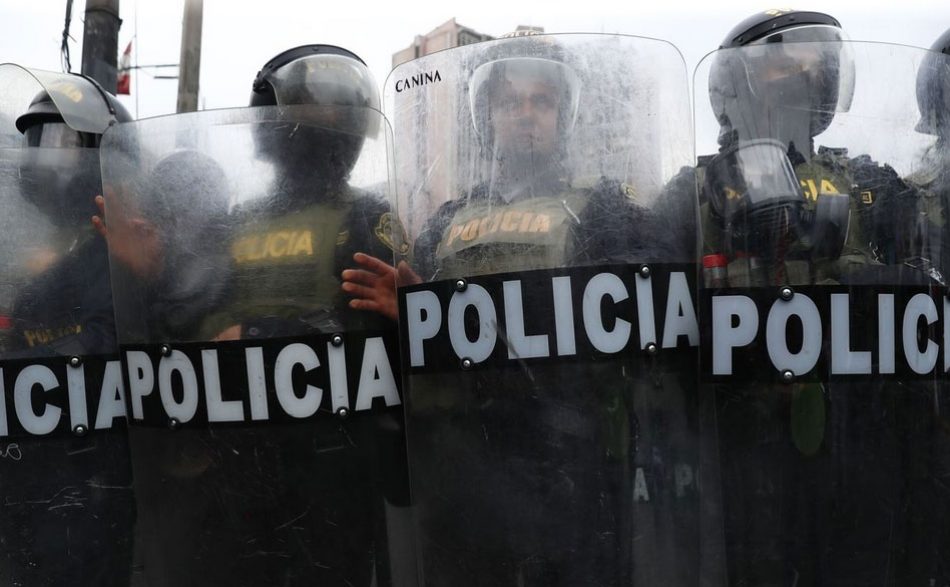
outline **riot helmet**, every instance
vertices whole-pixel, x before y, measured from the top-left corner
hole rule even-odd
[[[845,41],[846,37],[837,20],[826,14],[814,12],[772,10],[744,19],[726,36],[711,66],[709,86],[711,104],[721,126],[719,144],[726,146],[738,140],[771,139],[780,141],[788,147],[790,156],[795,153],[807,160],[812,156],[813,138],[828,128],[836,112],[845,112],[850,108],[854,87],[854,63]]]
[[[544,151],[554,144],[562,144],[571,135],[578,110],[580,80],[567,62],[563,49],[551,38],[535,33],[509,37],[506,41],[491,48],[481,58],[482,63],[473,69],[469,86],[469,97],[474,131],[482,144],[491,145],[496,153],[511,151],[518,152],[528,148]],[[553,134],[543,127],[547,124],[556,124]]]
[[[491,164],[494,189],[509,198],[521,192],[563,179],[567,145],[576,120],[581,84],[562,47],[553,38],[540,34],[528,32],[512,34],[502,42],[494,44],[477,56],[469,82],[468,93],[473,129],[484,158]]]
[[[376,133],[380,101],[377,86],[364,61],[355,54],[343,48],[330,45],[305,45],[282,52],[267,62],[258,73],[252,85],[250,106],[285,106],[300,109],[300,123],[280,125],[266,124],[255,130],[256,147],[261,157],[284,169],[311,170],[311,176],[333,181],[345,181],[356,162],[365,138]]]
[[[950,29],[947,29],[930,48],[931,52],[926,57],[918,70],[916,90],[918,104],[921,115],[917,128],[920,132],[937,136],[942,143],[950,137]]]
[[[16,119],[15,126],[23,136],[20,166],[20,182],[24,196],[36,206],[56,224],[73,225],[86,219],[96,212],[92,198],[101,191],[97,150],[105,127],[99,132],[80,131],[72,126],[73,117],[65,114],[62,109],[73,104],[81,104],[84,110],[97,112],[99,117],[112,123],[131,121],[132,117],[116,98],[101,88],[94,80],[82,76],[82,85],[59,84],[56,88],[43,88],[32,100],[26,112]],[[55,91],[60,100],[52,95]]]

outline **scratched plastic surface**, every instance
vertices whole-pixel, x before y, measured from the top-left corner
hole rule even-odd
[[[32,72],[9,64],[0,66],[0,247],[0,367],[3,373],[4,407],[0,412],[0,494],[3,498],[0,519],[0,583],[13,586],[80,585],[128,585],[131,567],[134,508],[122,399],[99,379],[108,358],[117,351],[105,242],[94,232],[89,220],[96,210],[93,198],[101,192],[98,151],[94,148],[30,146],[13,124],[43,90],[52,94],[68,122],[85,131],[103,132],[111,117],[96,88],[81,78],[48,72]],[[78,357],[91,377],[76,398],[87,411],[84,435],[74,434],[81,410],[72,411],[66,397],[67,387],[77,388],[75,381],[67,383],[67,360]],[[96,406],[103,388],[110,409],[97,421]],[[35,374],[51,376],[39,388]]]
[[[657,285],[676,272],[690,298],[685,276],[695,271],[694,182],[673,182],[680,169],[693,164],[686,68],[675,47],[661,41],[615,35],[564,35],[510,37],[439,52],[396,67],[385,85],[386,113],[393,124],[397,188],[394,203],[414,245],[403,320],[407,429],[420,565],[425,585],[693,585],[699,580],[697,435],[695,425],[695,355],[686,342],[653,358],[629,336],[623,352],[600,354],[585,342],[584,285],[598,276],[616,285],[614,302],[590,292],[593,305],[611,314],[604,327],[618,334],[631,320],[640,264],[648,264]],[[552,283],[569,283],[568,301],[552,307]],[[554,333],[568,328],[571,351]],[[460,349],[489,349],[467,357]],[[538,345],[524,344],[526,332]]]
[[[379,335],[395,323],[348,310],[338,273],[353,257],[345,253],[370,238],[391,255],[381,218],[386,209],[388,128],[380,113],[370,108],[279,106],[166,116],[110,129],[103,142],[107,224],[109,226],[119,340],[163,364],[162,344],[179,353],[183,343],[200,343],[200,348],[220,352],[220,396],[240,404],[240,422],[208,424],[172,416],[138,422],[133,414],[130,429],[141,530],[141,581],[153,585],[392,585],[389,525],[405,502],[402,411],[393,389],[393,408],[337,415],[330,404],[336,386],[321,392],[315,411],[297,418],[273,416],[279,407],[270,370],[262,383],[271,402],[271,416],[251,422],[247,385],[252,376],[245,364],[225,363],[227,342],[280,348],[291,343],[321,355],[318,366],[294,368],[297,402],[316,393],[301,383],[325,375],[330,335],[346,337],[347,345],[367,331]],[[195,373],[203,373],[197,344],[189,347]],[[363,354],[347,346],[348,358]]]
[[[805,27],[740,48],[716,51],[697,67],[695,96],[698,155],[710,155],[705,171],[702,218],[704,255],[719,255],[719,278],[707,283],[706,295],[734,295],[763,311],[755,340],[732,349],[732,366],[710,365],[719,378],[702,393],[713,401],[718,428],[715,437],[721,503],[717,510],[724,575],[734,585],[947,584],[950,574],[947,564],[948,446],[945,338],[947,207],[946,142],[918,109],[918,102],[945,98],[917,80],[923,67],[947,77],[947,57],[908,47],[846,40],[832,27]],[[767,335],[767,324],[787,309],[793,308],[791,321]]]

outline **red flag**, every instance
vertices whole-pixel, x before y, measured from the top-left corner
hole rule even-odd
[[[131,57],[132,42],[130,40],[119,61],[117,84],[117,95],[130,95],[130,87],[131,81],[130,77]]]

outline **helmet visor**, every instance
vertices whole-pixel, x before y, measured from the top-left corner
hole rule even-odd
[[[812,103],[803,106],[829,112],[847,112],[850,108],[854,92],[854,61],[844,34],[839,28],[828,26],[806,26],[789,30],[775,32],[752,43],[745,49],[747,78],[752,92],[756,97],[781,104],[782,96],[776,96],[774,88],[782,88],[785,80],[805,83],[813,98]],[[789,107],[800,106],[795,104],[783,104]]]
[[[474,70],[469,91],[473,115],[487,110],[490,114],[488,123],[514,119],[526,112],[535,112],[541,114],[556,112],[559,116],[563,131],[569,131],[573,126],[577,112],[579,96],[579,81],[572,69],[562,63],[540,58],[510,58],[493,61],[482,65]],[[476,115],[473,122],[476,132],[482,135],[484,131]]]
[[[378,110],[380,106],[377,87],[372,76],[366,67],[353,59],[339,55],[323,55],[306,56],[277,69],[265,78],[274,89],[278,105],[307,104],[326,106],[366,106]]]
[[[47,122],[49,123],[38,124],[28,127],[24,133],[26,147],[32,147],[65,148],[75,148],[83,146],[80,134],[70,128],[63,122]]]

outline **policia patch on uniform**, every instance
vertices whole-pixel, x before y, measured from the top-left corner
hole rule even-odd
[[[388,212],[381,215],[378,223],[374,230],[376,237],[391,250],[400,255],[406,255],[409,251],[409,241],[407,233],[399,220],[391,213]]]

